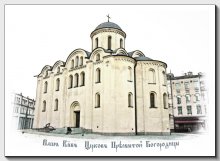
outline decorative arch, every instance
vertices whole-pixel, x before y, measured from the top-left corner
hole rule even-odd
[[[155,84],[156,82],[156,77],[155,70],[151,68],[148,70],[148,83],[152,83]]]
[[[143,54],[144,53],[138,50],[135,51],[131,53],[131,57],[135,58],[136,57],[145,57],[145,55]]]
[[[93,51],[91,54],[90,59],[91,60],[95,62],[96,60],[96,55],[99,54],[100,54],[100,60],[102,56],[105,52],[103,48],[99,47],[100,48],[97,48],[94,50]]]
[[[65,62],[64,62],[60,60],[56,62],[55,63],[52,68],[52,71],[56,73],[55,70],[56,72],[57,68],[61,66],[65,66]]]
[[[71,62],[74,58],[76,54],[77,56],[79,53],[79,57],[80,55],[83,56],[85,58],[89,58],[90,57],[90,53],[88,51],[81,49],[77,49],[73,51],[72,51],[67,58],[66,61],[65,67],[68,67],[68,65],[71,69]],[[73,63],[76,64],[76,62]]]
[[[75,101],[71,104],[70,108],[74,111],[80,111],[80,105],[78,101]]]
[[[49,73],[47,72],[52,70],[52,67],[48,65],[47,65],[43,67],[39,75],[37,76],[45,76],[47,74]]]
[[[120,48],[116,51],[116,55],[120,54],[128,56],[128,54],[126,50],[121,48]]]

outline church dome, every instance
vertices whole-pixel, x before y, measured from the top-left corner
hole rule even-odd
[[[104,28],[112,28],[120,30],[122,30],[120,26],[112,22],[105,22],[103,23],[102,23],[95,28],[95,30],[101,29]]]

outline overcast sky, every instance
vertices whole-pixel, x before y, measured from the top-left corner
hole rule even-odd
[[[135,50],[140,50],[148,57],[165,62],[168,65],[167,72],[171,71],[176,75],[180,75],[184,72],[192,71],[193,73],[204,72],[209,78],[209,84],[214,85],[215,71],[215,49],[214,10],[214,6],[198,5],[118,5],[110,5],[106,6],[100,5],[14,5],[7,5],[5,8],[5,62],[6,90],[12,90],[18,93],[22,92],[26,96],[35,98],[37,80],[34,76],[39,74],[45,65],[49,65],[53,66],[56,61],[60,60],[65,61],[71,52],[76,49],[81,48],[91,52],[91,43],[90,34],[99,24],[107,21],[107,13],[111,17],[110,21],[118,24],[127,35],[125,43],[125,48],[127,52]]]

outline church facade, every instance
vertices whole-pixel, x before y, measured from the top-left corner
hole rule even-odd
[[[146,57],[141,51],[137,50],[128,53],[125,49],[125,45],[126,33],[116,24],[112,22],[104,22],[96,27],[94,31],[90,35],[92,43],[92,51],[90,52],[80,49],[74,50],[67,58],[65,62],[61,61],[57,61],[53,66],[45,65],[37,77],[37,88],[36,103],[34,123],[34,128],[43,128],[47,123],[56,128],[63,128],[65,127],[80,128],[88,132],[117,135],[116,134],[134,135],[137,134],[170,134],[169,121],[169,114],[167,96],[166,63]]]

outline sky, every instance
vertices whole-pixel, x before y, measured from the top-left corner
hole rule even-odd
[[[37,79],[35,76],[39,74],[45,65],[49,65],[53,66],[56,61],[61,60],[65,62],[70,53],[77,48],[81,48],[91,52],[91,40],[90,35],[93,30],[100,24],[107,21],[106,15],[110,14],[110,21],[118,24],[127,35],[125,42],[125,48],[127,52],[138,50],[142,51],[147,57],[167,63],[167,72],[171,72],[178,76],[186,72],[191,71],[195,74],[202,72],[206,74],[209,79],[208,85],[212,85],[215,78],[215,31],[213,6],[199,5],[6,5],[5,10],[5,75],[6,91],[11,91],[25,95],[35,99]]]

